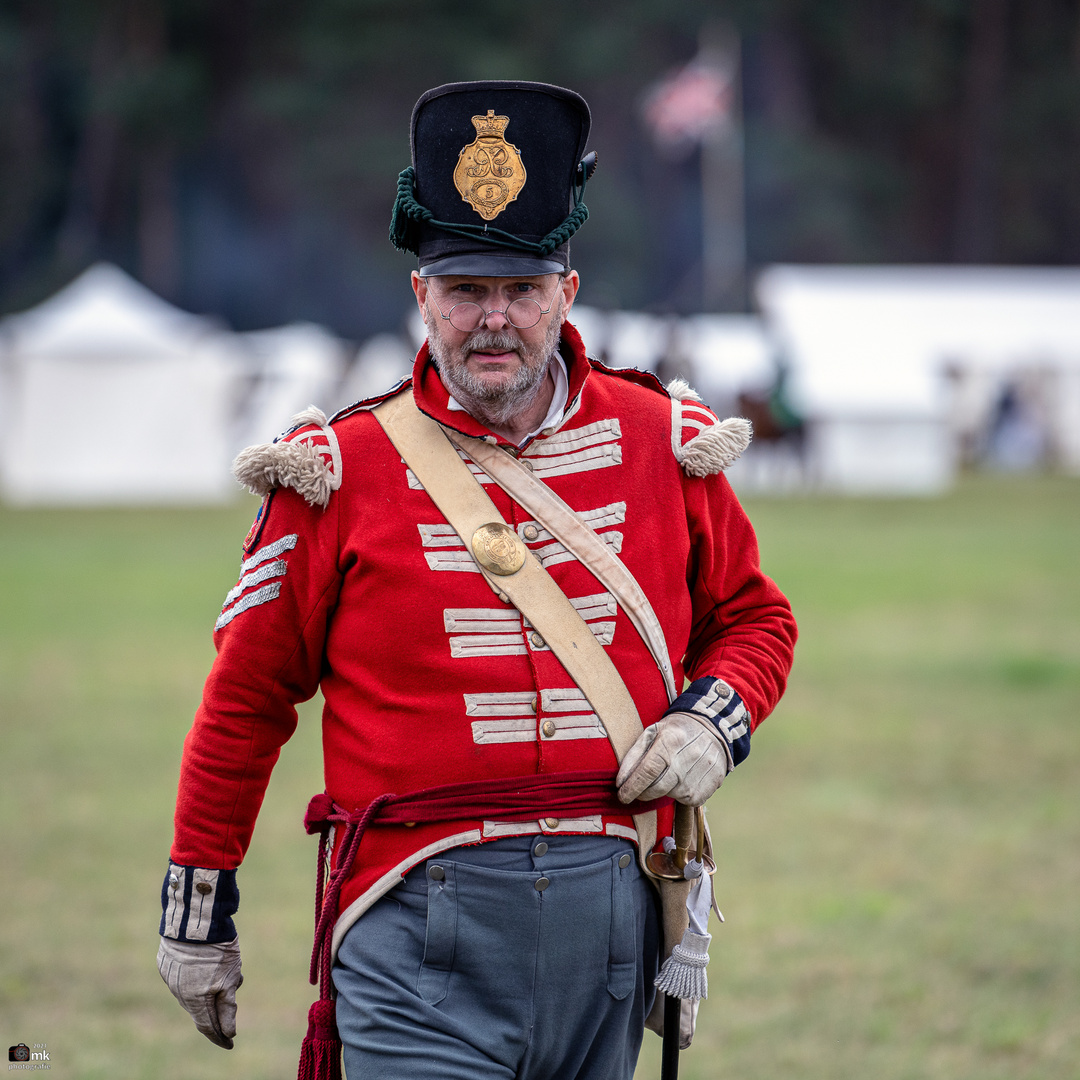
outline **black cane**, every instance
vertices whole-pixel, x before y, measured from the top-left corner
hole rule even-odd
[[[677,1080],[680,1046],[680,1037],[681,999],[665,993],[664,1010],[664,1031],[662,1043],[661,1080]]]
[[[664,1010],[664,1032],[662,1042],[661,1080],[677,1080],[681,1035],[681,999],[665,993]],[[675,841],[675,849],[672,855],[675,865],[681,870],[687,863],[692,842],[695,821],[693,808],[676,802],[673,826],[673,837]]]

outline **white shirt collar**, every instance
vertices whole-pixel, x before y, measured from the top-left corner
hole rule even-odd
[[[565,362],[560,354],[556,352],[549,363],[549,368],[555,384],[551,404],[547,414],[537,428],[526,435],[518,445],[534,437],[545,428],[556,426],[562,419],[568,399],[568,374]],[[449,411],[469,411],[450,394],[448,405]]]

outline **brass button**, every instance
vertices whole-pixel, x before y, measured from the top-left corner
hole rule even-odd
[[[555,722],[549,719],[543,722],[541,729],[543,736],[550,739],[555,735],[557,728]]]
[[[549,846],[546,842],[540,841],[535,846],[533,850],[533,855],[536,857],[542,857],[548,853]]]
[[[533,631],[530,635],[530,640],[535,649],[543,648],[545,644],[543,637],[539,632]]]
[[[534,471],[535,467],[533,463],[530,459],[524,457],[519,459],[522,466],[531,472]]]
[[[620,868],[625,869],[630,865],[631,860],[631,856],[629,854],[625,854],[620,857],[618,864]]]
[[[207,882],[198,882],[195,887],[197,892],[205,896],[209,894],[213,891],[213,886]]]
[[[544,818],[544,825],[550,829],[557,829],[560,823],[560,819],[553,817]]]
[[[429,867],[428,871],[428,875],[431,880],[437,881],[441,881],[445,879],[445,870],[440,866],[434,865]]]
[[[539,892],[543,892],[549,886],[550,882],[546,877],[540,877],[534,884],[534,888]]]
[[[539,530],[534,524],[529,524],[524,527],[523,531],[524,539],[531,541],[536,541],[539,537]]]
[[[531,700],[529,704],[530,709],[534,715],[536,714],[538,705],[538,700],[535,695]]]

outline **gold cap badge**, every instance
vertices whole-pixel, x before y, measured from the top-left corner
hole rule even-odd
[[[526,547],[512,529],[505,524],[496,522],[483,525],[476,529],[471,540],[471,547],[474,555],[483,568],[498,576],[508,576],[517,572],[524,564],[526,556]]]
[[[475,140],[461,150],[453,175],[454,184],[462,197],[485,221],[491,221],[515,199],[526,183],[526,172],[518,149],[504,139],[504,132],[510,121],[508,116],[496,116],[490,108],[486,114],[471,117],[477,133]]]

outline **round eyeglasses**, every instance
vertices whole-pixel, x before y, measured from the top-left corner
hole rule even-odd
[[[544,309],[532,298],[520,297],[512,301],[503,309],[486,310],[481,305],[471,301],[460,302],[451,307],[449,313],[444,313],[432,296],[440,316],[451,323],[454,328],[462,332],[471,332],[480,328],[491,314],[501,313],[508,323],[518,329],[529,329],[537,325],[542,316],[550,312],[553,301]]]

